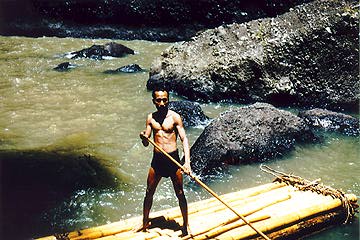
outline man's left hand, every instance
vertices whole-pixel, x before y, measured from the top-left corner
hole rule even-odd
[[[187,162],[187,160],[183,166],[183,170],[186,174],[191,175],[192,174],[190,162]]]

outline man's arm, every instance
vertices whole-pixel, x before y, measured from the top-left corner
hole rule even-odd
[[[190,158],[190,151],[188,139],[186,135],[182,120],[179,114],[175,114],[174,118],[175,118],[176,127],[180,138],[182,142],[183,146],[184,155],[185,159],[184,167],[187,173],[191,173]]]
[[[151,130],[152,130],[151,126],[151,122],[152,116],[153,115],[149,114],[146,121],[146,129],[139,134],[141,135],[139,135],[142,140],[142,144],[146,147],[150,144],[149,143],[147,140],[151,135]]]

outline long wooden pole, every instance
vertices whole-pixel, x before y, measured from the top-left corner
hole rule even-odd
[[[177,161],[166,152],[151,139],[145,136],[144,136],[151,144],[166,156],[181,169],[202,187],[206,190],[218,200],[228,208],[241,219],[256,232],[266,240],[271,240],[266,235],[257,229],[248,221],[241,214],[237,213],[234,209],[221,199],[219,195],[217,194],[199,179],[197,177],[186,171],[184,167]]]

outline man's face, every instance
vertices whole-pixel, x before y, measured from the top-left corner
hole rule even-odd
[[[155,97],[153,98],[153,102],[155,105],[158,111],[167,110],[168,104],[168,92],[166,91],[155,91]]]

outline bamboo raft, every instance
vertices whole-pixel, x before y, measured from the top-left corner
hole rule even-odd
[[[278,172],[266,167],[262,169],[276,176],[275,182],[243,190],[222,195],[222,199],[243,216],[255,227],[271,239],[279,239],[296,238],[312,234],[323,230],[335,225],[346,223],[353,217],[358,207],[356,195],[350,194],[345,194],[341,191],[320,184],[319,180],[311,181],[305,180],[297,176],[289,175]],[[189,235],[181,237],[182,216],[179,207],[151,213],[151,227],[145,232],[136,232],[136,227],[141,226],[142,216],[132,218],[101,226],[40,238],[40,240],[68,240],[95,239],[108,240],[131,239],[194,239],[198,240],[203,239],[262,239],[259,235],[242,220],[226,207],[214,198],[204,200],[188,204],[189,213]]]

